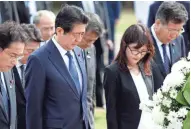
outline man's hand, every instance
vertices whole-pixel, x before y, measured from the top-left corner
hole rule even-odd
[[[109,39],[106,41],[107,47],[108,45],[109,50],[113,50],[114,48],[113,42]]]

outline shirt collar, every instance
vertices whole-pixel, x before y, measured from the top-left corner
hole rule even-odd
[[[151,33],[152,31],[153,37],[154,37],[156,41],[158,46],[162,46],[163,43],[159,40],[154,30],[154,28],[155,24],[153,24],[151,28]]]
[[[16,65],[17,68],[20,68],[21,65],[23,65],[19,60]]]
[[[55,35],[53,35],[52,40],[55,45],[59,51],[62,56],[64,56],[67,52],[64,48],[60,46],[60,44],[56,41],[55,36]]]

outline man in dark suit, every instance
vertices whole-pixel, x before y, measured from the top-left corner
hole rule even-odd
[[[190,51],[190,1],[176,1],[179,3],[183,4],[186,9],[188,13],[188,21],[185,23],[184,28],[185,32],[183,34],[184,39],[186,48],[186,52],[187,56],[189,51]],[[148,22],[148,27],[151,27],[155,21],[155,17],[158,9],[160,5],[161,5],[163,1],[158,1],[154,2],[154,3],[150,5],[149,13]]]
[[[88,79],[87,92],[88,107],[89,127],[90,125],[89,129],[95,129],[94,124],[94,109],[96,101],[95,91],[96,89],[96,53],[95,48],[93,44],[102,34],[103,32],[104,26],[99,16],[93,13],[86,13],[89,18],[90,19],[86,28],[86,31],[81,41],[78,46],[83,49],[84,54],[85,58],[87,74]]]
[[[26,85],[25,95],[26,99],[26,129],[45,129],[50,128],[57,129],[55,128],[64,129],[88,129],[87,102],[87,79],[84,60],[82,50],[76,46],[81,40],[85,32],[85,29],[88,22],[88,17],[84,14],[83,10],[75,6],[64,5],[61,9],[56,18],[55,26],[56,30],[56,33],[48,43],[38,49],[33,53],[29,57],[27,64],[25,73]]]
[[[182,57],[185,57],[186,55],[185,45],[183,36],[181,34],[183,31],[183,26],[186,22],[188,19],[188,14],[185,8],[182,4],[175,2],[163,2],[160,6],[157,12],[156,17],[155,23],[153,24],[151,28],[151,32],[154,43],[155,49],[155,53],[154,60],[156,64],[157,69],[160,71],[155,74],[153,74],[153,76],[155,84],[155,91],[159,88],[160,88],[162,84],[164,79],[168,73],[170,73],[172,65],[176,62]],[[159,80],[158,76],[159,77],[161,78]]]
[[[16,93],[17,111],[17,128],[20,129],[26,129],[26,121],[25,117],[26,113],[26,101],[24,93],[25,86],[24,81],[25,83],[24,72],[26,67],[26,63],[29,55],[38,48],[39,48],[41,40],[41,38],[40,31],[34,26],[36,25],[28,24],[22,24],[21,27],[27,32],[29,39],[29,40],[25,46],[24,51],[24,56],[18,61],[17,65],[13,67],[13,71],[15,79],[15,83],[16,87],[15,86]]]
[[[16,65],[18,59],[22,56],[25,44],[27,40],[27,36],[25,32],[20,25],[12,22],[6,22],[0,25],[0,128],[3,129],[17,129],[17,110],[16,103],[15,86],[15,82],[11,68],[15,65]]]

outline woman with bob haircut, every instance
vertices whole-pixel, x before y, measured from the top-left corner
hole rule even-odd
[[[148,101],[146,100],[151,99],[154,91],[154,86],[151,67],[151,61],[154,54],[154,48],[151,36],[149,30],[144,26],[140,24],[134,24],[129,27],[125,32],[122,38],[119,52],[116,58],[111,65],[105,68],[104,79],[104,83],[103,83],[105,90],[107,117],[107,129],[145,129],[145,124],[149,124],[147,116],[145,116],[139,108],[140,101]]]

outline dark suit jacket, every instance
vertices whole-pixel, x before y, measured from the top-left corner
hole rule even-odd
[[[15,83],[16,87],[15,86],[16,94],[17,110],[17,119],[18,117],[17,124],[18,122],[17,127],[19,129],[26,129],[26,101],[24,93],[24,89],[23,89],[20,77],[17,69],[15,65],[13,68],[13,71],[15,79]]]
[[[2,96],[0,93],[0,129],[18,129],[16,128],[17,124],[16,126],[17,118],[16,103],[15,86],[14,78],[11,70],[7,72],[3,72],[4,76],[4,80],[6,85],[8,98],[9,98],[9,115],[6,113],[2,98]]]
[[[25,72],[26,88],[25,92],[26,102],[26,125],[27,129],[83,129],[83,112],[84,114],[84,120],[87,128],[88,123],[87,116],[87,79],[84,59],[82,55],[82,50],[78,47],[74,47],[74,52],[82,74],[82,78],[83,86],[82,95],[80,96],[75,86],[75,84],[57,48],[51,39],[48,43],[41,47],[33,53],[29,57]]]
[[[159,69],[154,71],[153,75],[155,86],[155,91],[162,86],[164,80],[166,76],[166,75],[163,63],[162,58],[155,39],[154,38],[152,34],[152,31],[151,34],[153,39],[155,50],[154,62],[156,63],[154,67]],[[175,39],[176,40],[171,41],[169,45],[170,51],[171,62],[171,66],[179,60],[180,60],[181,57],[186,57],[186,53],[184,39],[182,35],[181,35]],[[154,74],[155,73],[157,74]]]
[[[29,8],[25,6],[25,1],[18,1],[16,2],[17,6],[18,14],[20,21],[20,23],[24,23],[29,24],[30,23],[30,19]]]
[[[104,79],[104,83],[103,83],[105,90],[106,103],[107,115],[106,114],[107,120],[107,129],[137,129],[138,127],[141,115],[141,110],[139,110],[140,99],[134,82],[132,77],[129,71],[125,72],[120,69],[118,64],[115,62],[107,67],[105,70]],[[152,94],[153,92],[153,81],[152,76],[147,76],[144,74],[142,69],[140,68],[144,80],[147,87],[151,87],[152,89]]]

